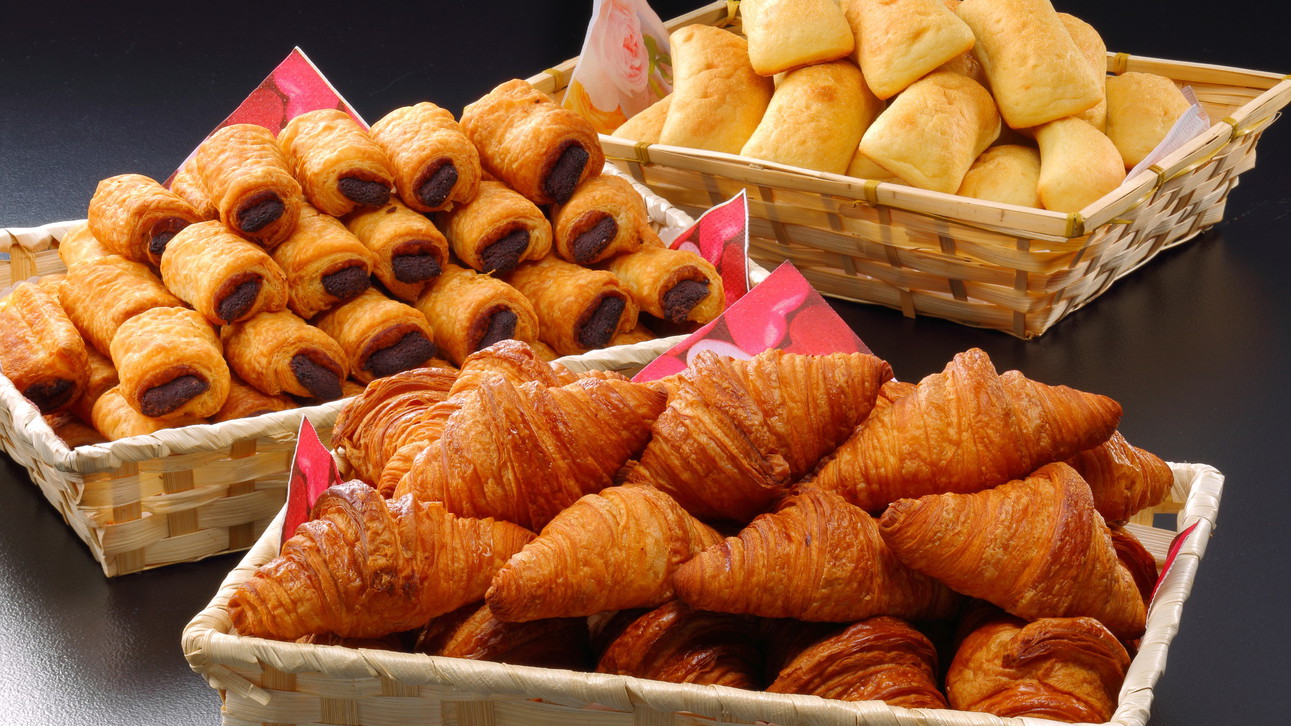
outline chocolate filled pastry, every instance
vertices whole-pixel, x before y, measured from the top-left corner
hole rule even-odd
[[[91,346],[87,346],[87,378],[85,387],[81,395],[71,404],[70,411],[85,423],[92,423],[91,412],[94,404],[101,395],[109,389],[118,385],[120,381],[115,367],[110,358],[100,353]]]
[[[407,206],[422,213],[446,209],[457,203],[470,202],[477,193],[482,171],[479,154],[475,146],[449,111],[427,101],[414,105],[395,109],[373,125],[370,132],[372,139],[385,151],[393,165],[395,185],[399,195]]]
[[[540,261],[521,265],[508,279],[531,302],[539,320],[539,337],[561,355],[576,354],[607,346],[615,334],[635,328],[638,317],[638,306],[629,292],[612,272],[586,268],[549,256]]]
[[[480,272],[508,273],[526,260],[540,260],[548,254],[552,245],[552,227],[544,214],[534,203],[501,182],[487,180],[482,182],[474,200],[440,215],[441,227],[454,253],[466,265]]]
[[[113,441],[133,436],[149,434],[165,429],[207,422],[203,418],[185,415],[163,419],[147,417],[131,406],[127,401],[121,389],[117,386],[106,391],[94,404],[91,415],[92,425],[108,440]]]
[[[263,310],[282,310],[287,304],[287,277],[264,249],[231,232],[219,221],[208,221],[189,226],[173,239],[161,266],[162,279],[167,288],[201,313],[213,324],[222,325],[249,317]]]
[[[89,204],[88,223],[92,234],[110,251],[131,260],[159,265],[168,243],[178,232],[191,224],[202,221],[201,215],[191,204],[149,177],[137,174],[123,174],[100,181]]]
[[[604,174],[588,180],[577,188],[568,203],[554,207],[552,211],[552,222],[555,253],[564,260],[583,265],[590,265],[620,254],[634,251],[642,245],[640,229],[648,224],[648,213],[643,199],[630,182],[619,176]]]
[[[119,388],[128,403],[139,412],[151,418],[190,416],[204,418],[214,415],[224,403],[228,394],[230,376],[216,332],[200,313],[183,307],[159,307],[142,312],[121,325],[111,343],[111,356],[120,378]]]
[[[44,414],[54,413],[68,407],[81,395],[87,384],[88,366],[85,342],[54,296],[35,283],[19,283],[12,292],[0,301],[0,371],[13,382],[15,388]]]
[[[225,225],[270,249],[285,240],[295,228],[303,199],[301,186],[292,175],[290,166],[273,133],[264,127],[251,124],[235,124],[220,129],[209,137],[198,147],[195,158],[195,175]]]
[[[74,263],[100,258],[112,254],[92,233],[87,222],[80,224],[68,231],[59,242],[58,251],[59,256],[66,268],[70,269]]]
[[[133,316],[153,307],[182,307],[184,302],[167,290],[160,279],[144,264],[128,260],[118,255],[108,256],[72,265],[60,291],[60,301],[67,314],[86,341],[101,353],[110,356],[110,345],[120,325]]]
[[[285,395],[272,395],[261,392],[233,374],[231,378],[229,392],[224,404],[212,418],[212,422],[220,422],[295,408],[297,404]]]
[[[278,140],[310,204],[327,214],[340,217],[359,206],[378,207],[385,205],[390,199],[394,174],[389,158],[364,129],[346,112],[336,109],[320,109],[296,116],[279,132]]]
[[[370,272],[374,262],[373,255],[340,221],[305,204],[301,207],[298,224],[289,238],[272,250],[272,257],[286,275],[288,283],[288,307],[303,318],[308,319],[339,302],[353,298],[370,286]]]
[[[317,326],[339,343],[346,355],[350,376],[362,383],[421,366],[435,356],[434,333],[424,314],[412,306],[389,298],[378,291],[370,288],[351,300],[341,304],[322,314],[314,321]]]
[[[688,251],[651,246],[645,246],[637,251],[616,257],[608,262],[608,269],[630,293],[641,310],[673,323],[688,321],[703,324],[709,322],[722,312],[725,302],[722,278],[713,265],[701,256]]]
[[[391,294],[411,303],[424,291],[428,283],[441,273],[448,260],[448,243],[445,237],[429,219],[407,207],[397,199],[391,199],[389,204],[379,208],[358,210],[346,217],[344,222],[349,230],[364,244],[374,257],[373,273]]]
[[[416,308],[425,315],[436,335],[435,341],[440,353],[457,365],[461,365],[468,355],[502,340],[513,339],[532,343],[538,337],[538,318],[531,302],[515,288],[500,279],[449,263],[439,278],[416,302]]]
[[[189,202],[197,211],[203,220],[213,220],[219,218],[219,211],[212,202],[210,196],[196,171],[196,154],[193,154],[182,164],[173,177],[169,186],[172,192]]]
[[[307,323],[297,315],[285,310],[276,312],[262,312],[249,319],[226,326],[220,331],[226,357],[234,373],[258,390],[271,395],[286,393],[304,398],[322,401],[333,400],[342,397],[342,382],[349,374],[345,353],[339,344],[320,329]]]
[[[536,204],[566,203],[580,182],[601,173],[605,160],[596,132],[589,122],[574,112],[564,108],[523,80],[513,79],[496,87],[487,95],[465,107],[461,119],[462,127],[478,149],[484,170],[506,183]]]

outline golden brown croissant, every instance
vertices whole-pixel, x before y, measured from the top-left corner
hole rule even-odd
[[[951,616],[958,604],[958,596],[939,582],[902,564],[885,544],[872,517],[832,492],[811,487],[800,489],[785,499],[774,513],[760,515],[737,535],[699,554],[679,568],[674,578],[677,595],[691,606],[705,610],[814,621],[851,622],[878,615],[893,615],[910,620]]]
[[[303,200],[302,188],[291,173],[289,165],[273,133],[264,127],[252,124],[233,124],[218,130],[200,144],[194,158],[193,174],[200,183],[194,186],[204,190],[225,225],[270,249],[286,239],[294,230]]]
[[[473,603],[430,621],[419,636],[413,651],[434,655],[539,667],[585,671],[589,669],[591,657],[587,621],[582,618],[555,618],[522,623],[503,622],[496,619],[486,604]]]
[[[232,232],[217,220],[191,224],[175,236],[167,245],[167,252],[161,263],[161,274],[163,282],[169,290],[199,311],[214,325],[223,325],[250,317],[261,311],[280,311],[287,305],[288,287],[286,275],[264,249]]]
[[[1066,463],[1048,464],[1028,477],[972,494],[936,494],[893,502],[878,522],[884,539],[904,564],[940,580],[958,592],[990,602],[1015,615],[1026,618],[1091,616],[1098,619],[1120,638],[1132,639],[1144,633],[1146,610],[1130,573],[1118,560],[1107,525],[1094,509],[1088,486]]]
[[[88,224],[91,232],[109,251],[134,261],[159,265],[169,242],[177,233],[189,225],[201,221],[202,217],[192,205],[151,178],[138,174],[124,174],[101,180],[88,206]]]
[[[464,516],[497,517],[537,531],[580,496],[608,487],[622,466],[640,453],[650,435],[650,426],[664,405],[664,394],[628,381],[587,378],[562,387],[549,388],[535,381],[517,386],[502,378],[489,378],[449,418],[440,437],[416,457],[415,463],[396,491],[396,496],[413,491],[419,499],[444,502],[447,509]]]
[[[311,520],[301,525],[275,558],[259,568],[230,598],[227,611],[239,635],[292,640],[311,634],[333,634],[343,637],[379,637],[421,626],[432,618],[480,598],[497,568],[534,536],[510,523],[456,517],[437,505],[405,498],[388,503],[366,483],[353,481],[329,488],[314,504]]]
[[[761,686],[761,655],[756,643],[756,630],[752,621],[737,616],[693,610],[674,600],[633,619],[609,645],[599,659],[596,672],[631,676],[669,682],[756,689]]]
[[[670,492],[690,513],[702,519],[729,520],[744,523],[766,510],[823,457],[840,444],[869,413],[881,384],[892,376],[889,364],[867,354],[795,355],[771,349],[747,361],[724,358],[706,350],[693,358],[687,371],[678,377],[678,388],[654,426],[653,437],[632,475]]]
[[[444,269],[448,261],[449,252],[447,239],[429,219],[405,206],[396,199],[392,199],[385,207],[358,210],[347,216],[344,221],[347,227],[368,249],[374,257],[373,273],[393,296],[409,302],[415,301]]]
[[[216,414],[224,404],[230,388],[230,373],[217,332],[198,311],[182,307],[158,307],[142,312],[123,323],[112,340],[111,357],[120,379],[119,389],[131,406],[144,415],[153,418],[194,417],[207,418]]]
[[[1128,530],[1119,526],[1110,526],[1112,541],[1118,558],[1130,573],[1146,605],[1150,603],[1159,575],[1155,559],[1142,543]]]
[[[673,572],[694,555],[721,540],[717,532],[693,518],[666,494],[649,486],[629,485],[604,488],[599,494],[586,495],[556,515],[537,537],[499,571],[485,597],[496,618],[509,621],[527,621],[541,618],[583,616],[611,610],[658,606],[673,598]]]
[[[346,111],[332,108],[311,111],[292,118],[278,134],[278,140],[306,197],[314,207],[332,216],[341,216],[350,212],[357,206],[382,207],[389,201],[393,186],[394,173],[387,155]]]
[[[444,400],[457,375],[457,371],[435,368],[416,368],[376,380],[339,411],[332,433],[333,447],[343,447],[345,457],[353,467],[358,478],[371,484],[376,483],[386,462],[405,441],[404,437],[409,428],[417,425],[426,415],[433,404]]]
[[[942,373],[923,378],[914,391],[867,419],[813,478],[814,484],[841,492],[849,501],[869,511],[879,511],[896,499],[943,492],[972,492],[1022,477],[1049,462],[1058,461],[1105,441],[1115,429],[1122,411],[1118,403],[1103,396],[1030,381],[1014,370],[998,376],[985,352],[975,348],[955,356]]]
[[[375,123],[371,129],[372,138],[387,152],[394,166],[396,187],[405,204],[420,212],[432,212],[470,201],[476,196],[482,172],[478,151],[449,111],[428,102],[422,102],[411,106],[397,108]]]
[[[1042,619],[1029,623],[1008,616],[989,620],[966,636],[953,659],[946,677],[946,689],[952,709],[983,712],[1006,718],[1030,717],[1069,722],[1105,723],[1111,719],[1130,660],[1125,648],[1095,619],[1086,617]]]
[[[1078,453],[1066,461],[1088,482],[1093,494],[1096,508],[1108,522],[1127,520],[1140,510],[1159,504],[1165,499],[1173,483],[1173,474],[1169,466],[1158,457],[1147,451],[1132,445],[1117,431],[1102,444]]]
[[[578,186],[567,203],[554,206],[551,212],[554,252],[564,260],[583,265],[591,265],[617,255],[634,251],[642,245],[641,228],[647,226],[649,222],[645,201],[628,180],[612,174],[603,174],[587,180]]]
[[[18,284],[11,293],[0,300],[0,370],[11,380],[18,392],[29,400],[44,414],[54,413],[70,406],[82,395],[88,383],[89,367],[86,344],[56,298],[37,284],[23,282]]]
[[[911,708],[947,708],[946,700],[937,687],[937,653],[931,641],[903,620],[889,616],[877,616],[855,623],[840,633],[823,639],[807,648],[784,667],[767,692],[804,694],[845,701],[880,700],[890,705]]]
[[[127,260],[116,254],[73,264],[69,269],[59,296],[63,309],[87,342],[105,356],[110,355],[111,342],[121,324],[138,313],[154,307],[182,307],[184,302],[167,290],[160,279],[144,264]]]
[[[435,355],[434,332],[422,312],[406,303],[389,298],[374,288],[369,289],[321,314],[312,322],[341,345],[347,357],[351,377],[362,383],[424,365]]]

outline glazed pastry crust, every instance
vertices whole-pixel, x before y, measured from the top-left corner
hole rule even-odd
[[[214,325],[222,325],[248,318],[262,311],[282,310],[287,304],[287,277],[264,249],[231,232],[218,220],[192,224],[172,239],[162,260],[161,277],[167,288],[201,313]],[[241,285],[259,282],[259,288],[250,304],[231,319],[225,319],[221,310],[224,300],[236,293]]]
[[[342,179],[352,179],[379,185],[385,189],[385,197],[365,206],[381,206],[388,201],[394,174],[391,163],[385,152],[349,114],[338,109],[320,109],[296,116],[279,132],[278,140],[309,203],[324,213],[334,216],[343,216],[361,204],[343,193]]]
[[[539,667],[586,671],[590,657],[587,621],[582,618],[549,619],[527,623],[508,623],[497,620],[486,604],[479,603],[466,606],[431,621],[419,636],[413,651],[434,655]]]
[[[89,370],[85,343],[55,297],[35,283],[18,283],[11,293],[0,300],[0,369],[12,382],[17,390],[35,404],[42,414],[54,413],[70,406],[81,396],[86,388]]]
[[[67,314],[87,341],[102,354],[110,356],[110,346],[117,329],[128,319],[146,310],[157,307],[182,307],[184,302],[167,290],[157,276],[144,264],[130,261],[118,255],[109,255],[102,258],[77,263],[70,268],[60,293],[60,301]]]
[[[1173,474],[1168,464],[1152,453],[1132,445],[1118,431],[1102,444],[1079,453],[1067,461],[1090,486],[1097,509],[1108,523],[1126,520],[1142,509],[1157,505],[1165,499],[1173,483]]]
[[[539,337],[561,355],[579,354],[608,344],[613,335],[636,327],[639,307],[628,291],[612,272],[586,268],[566,262],[554,256],[549,256],[541,260],[520,266],[508,278],[509,282],[531,302],[539,320]],[[605,330],[593,330],[588,324],[595,324],[595,315],[604,302],[612,297],[622,301],[622,310],[616,321],[609,321],[608,331],[600,345],[586,345],[590,338],[600,336]]]
[[[168,238],[189,225],[203,220],[200,213],[188,202],[149,177],[137,174],[124,174],[101,180],[89,204],[88,223],[92,233],[109,251],[134,261],[159,266]]]
[[[528,233],[527,244],[514,259],[508,259],[505,266],[496,270],[500,272],[508,272],[521,262],[542,259],[550,252],[552,244],[552,224],[535,204],[503,183],[495,181],[482,181],[476,196],[471,202],[457,206],[439,216],[440,224],[454,254],[466,265],[480,272],[493,272],[496,266],[487,261],[486,248],[513,233],[522,229]]]
[[[437,368],[418,368],[390,375],[375,381],[344,406],[337,416],[332,435],[333,447],[344,448],[344,454],[360,479],[375,485],[380,478],[383,468],[401,446],[417,438],[416,433],[433,405],[446,399],[453,384],[458,378],[457,371]]]
[[[100,353],[92,347],[87,346],[87,380],[85,388],[82,394],[72,405],[70,410],[82,421],[86,423],[92,423],[91,413],[94,404],[101,395],[111,388],[119,385],[119,376],[110,358]]]
[[[555,253],[564,260],[583,265],[592,265],[617,255],[632,252],[642,245],[640,229],[649,223],[648,212],[641,196],[627,179],[610,174],[603,174],[587,180],[580,185],[566,204],[553,206],[551,214]],[[584,250],[581,245],[576,245],[577,238],[608,218],[615,226],[612,236],[598,249]]]
[[[489,329],[492,316],[499,312],[508,312],[515,315],[514,339],[529,342],[537,339],[539,326],[537,315],[528,299],[518,290],[502,280],[453,264],[448,264],[441,275],[416,302],[416,306],[425,316],[436,335],[435,341],[442,354],[455,364],[461,365],[468,355],[479,349]]]
[[[337,381],[344,380],[349,374],[345,353],[339,344],[320,329],[310,325],[290,311],[262,312],[252,318],[221,328],[221,336],[229,365],[236,374],[258,390],[271,395],[286,393],[308,398],[314,394],[297,379],[290,362],[296,355],[304,355],[316,364],[336,374]]]
[[[347,228],[364,244],[374,257],[373,273],[392,295],[412,303],[444,269],[448,262],[449,250],[447,239],[430,220],[406,206],[396,198],[392,198],[386,207],[357,210],[343,220]],[[419,258],[425,261],[425,270],[414,273],[396,271],[405,260]]]
[[[477,148],[484,169],[536,204],[565,203],[569,198],[556,198],[548,181],[562,156],[569,147],[581,147],[588,157],[569,191],[580,182],[601,173],[605,160],[598,136],[591,124],[576,113],[564,108],[523,80],[513,79],[498,86],[478,100],[466,106],[461,116],[461,126]]]
[[[206,423],[204,419],[187,415],[163,419],[144,416],[129,404],[119,387],[113,387],[100,396],[92,407],[91,422],[95,429],[110,441],[153,433],[165,429],[197,424]]]
[[[78,262],[92,260],[112,254],[91,232],[88,223],[83,223],[73,228],[60,240],[58,248],[59,256],[65,267],[69,269]]]
[[[159,307],[142,312],[121,325],[111,344],[111,356],[120,378],[119,390],[128,403],[136,410],[156,418],[176,418],[186,416],[208,418],[219,410],[227,397],[230,383],[230,372],[223,356],[222,347],[213,327],[196,311],[180,307]],[[183,376],[195,376],[206,383],[207,388],[171,410],[153,414],[146,398],[150,391]]]
[[[479,152],[449,111],[426,101],[414,105],[395,109],[373,125],[370,132],[373,139],[389,156],[395,172],[395,182],[399,195],[407,206],[420,212],[433,212],[471,201],[477,193],[482,171]],[[446,164],[452,164],[457,178],[440,203],[431,206],[418,197],[417,189]]]
[[[693,610],[678,602],[670,602],[632,619],[609,644],[599,659],[596,672],[626,675],[667,682],[755,689],[761,686],[762,657],[757,644],[757,632],[751,620],[728,615]],[[635,612],[623,612],[619,617],[631,617]]]
[[[197,149],[194,170],[202,188],[206,190],[223,224],[271,249],[290,236],[295,227],[303,199],[301,186],[292,175],[289,164],[272,132],[263,127],[251,124],[235,124],[220,129],[205,140]],[[245,209],[267,200],[282,204],[281,214],[261,226],[241,220]]]
[[[288,282],[288,307],[302,318],[309,319],[344,299],[327,292],[324,277],[355,268],[361,269],[363,276],[369,275],[374,263],[373,254],[336,218],[323,214],[307,204],[301,207],[295,231],[288,238],[272,250],[272,257],[285,274]]]
[[[722,312],[725,304],[725,296],[721,277],[714,266],[701,256],[692,252],[652,246],[645,246],[634,252],[616,257],[609,261],[607,268],[631,294],[641,311],[672,322],[689,321],[702,324],[709,322]],[[679,283],[686,280],[707,283],[707,295],[679,317],[674,310],[670,316],[665,296]]]
[[[295,408],[297,404],[285,395],[273,395],[265,394],[233,375],[231,378],[229,392],[224,404],[212,418],[212,422],[220,422]]]
[[[214,205],[201,179],[196,170],[196,153],[187,159],[176,172],[170,184],[171,191],[185,200],[197,211],[202,220],[213,220],[219,218],[219,211]]]
[[[405,359],[406,369],[421,366],[435,356],[434,332],[423,313],[408,304],[388,298],[377,290],[370,288],[358,296],[320,315],[313,323],[336,341],[345,352],[350,375],[362,384],[370,382],[379,375],[373,372],[370,360],[374,354],[397,344],[408,335],[421,333],[427,346],[425,357],[415,361]]]

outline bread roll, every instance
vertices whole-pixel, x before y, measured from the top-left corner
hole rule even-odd
[[[1158,146],[1181,115],[1189,109],[1191,104],[1171,79],[1159,75],[1136,72],[1128,72],[1107,79],[1108,109],[1106,133],[1120,153],[1127,169],[1133,168]]]
[[[845,172],[847,176],[870,180],[905,184],[901,179],[871,160],[862,153],[858,145],[851,159]]]
[[[855,39],[841,8],[835,0],[746,0],[741,5],[743,28],[749,44],[748,54],[753,68],[761,75],[768,76],[813,64],[845,57],[854,50]]]
[[[635,115],[612,132],[612,136],[649,144],[659,143],[661,132],[671,104],[672,95],[669,94]]]
[[[697,24],[680,28],[670,36],[674,77],[673,99],[660,133],[659,143],[738,154],[756,128],[773,94],[773,80],[757,74],[749,63],[747,41],[733,33],[715,27]]]
[[[940,0],[849,0],[844,11],[857,40],[854,56],[871,90],[881,99],[891,98],[920,78],[971,49],[974,44],[974,32]]]
[[[1028,207],[1041,207],[1037,189],[1040,172],[1040,156],[1036,149],[1025,146],[1008,144],[990,147],[976,159],[965,176],[957,193],[962,196]]]
[[[1058,17],[1075,42],[1077,46],[1090,65],[1090,73],[1100,85],[1105,83],[1107,75],[1107,52],[1105,43],[1096,29],[1088,23],[1067,13],[1058,13]],[[1106,126],[1107,102],[1105,97],[1090,108],[1077,114],[1077,117],[1087,121],[1097,129],[1105,132]]]
[[[1038,194],[1045,209],[1069,213],[1081,210],[1117,187],[1125,179],[1125,170],[1119,153],[1110,139],[1087,122],[1076,118],[1066,118],[1048,123],[1035,130],[1041,161]]]

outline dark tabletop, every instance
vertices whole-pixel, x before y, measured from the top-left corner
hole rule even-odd
[[[1291,403],[1291,307],[1286,279],[1291,270],[1291,175],[1291,122],[1274,123],[1259,142],[1258,161],[1230,196],[1224,221],[1187,245],[1168,251],[1035,341],[928,319],[909,320],[888,309],[838,302],[837,310],[902,379],[913,380],[940,369],[954,353],[976,345],[988,351],[1000,369],[1018,368],[1031,377],[1113,396],[1125,406],[1121,429],[1131,441],[1171,461],[1213,464],[1227,476],[1217,529],[1197,577],[1153,704],[1153,725],[1285,723],[1288,639],[1287,604],[1291,597],[1291,544],[1283,527],[1291,500],[1286,464]],[[506,78],[526,77],[578,54],[591,2],[430,2],[400,6],[262,3],[182,4],[98,3],[96,9],[28,1],[0,16],[0,228],[82,218],[98,179],[130,171],[162,179],[297,44],[369,122],[398,106],[429,99],[455,112]],[[209,600],[237,554],[109,580],[20,467],[0,459],[0,723],[218,723],[220,703],[214,691],[187,667],[180,649],[180,630]],[[1057,5],[1098,27],[1112,51],[1286,73],[1291,71],[1291,55],[1271,3],[1124,3],[1070,0]],[[658,0],[653,6],[667,19],[699,4]]]

